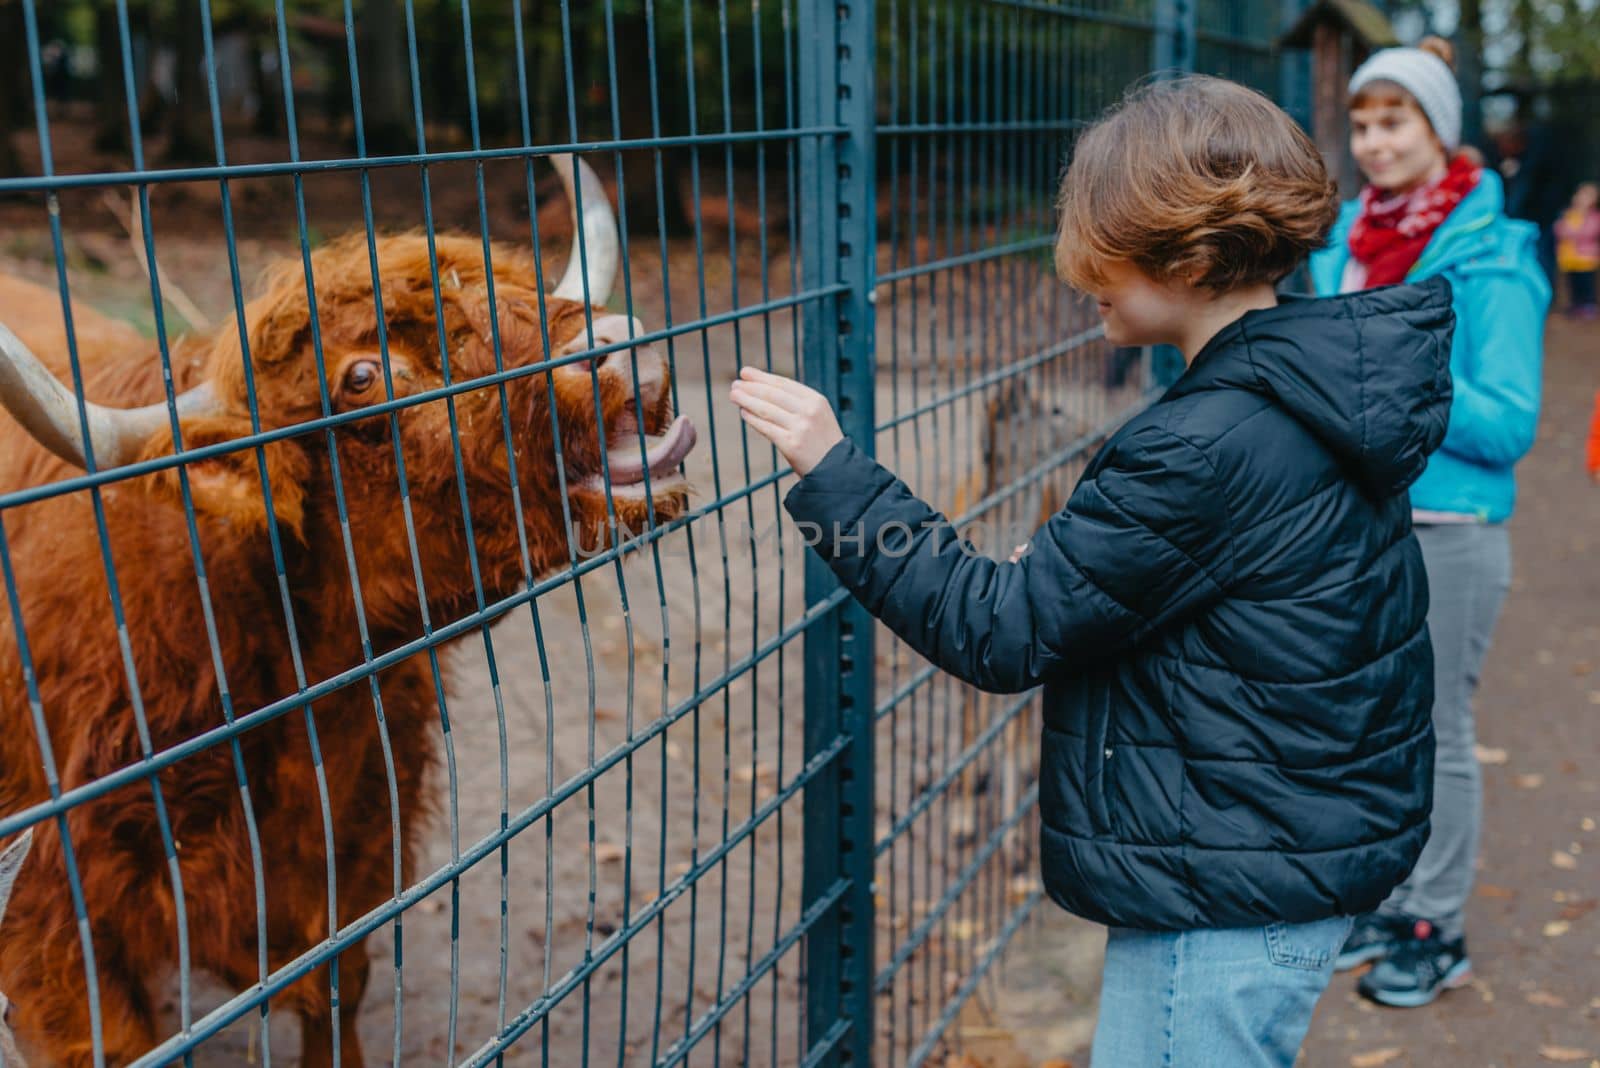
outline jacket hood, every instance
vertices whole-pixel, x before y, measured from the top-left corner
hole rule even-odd
[[[1440,446],[1447,427],[1452,391],[1449,362],[1455,324],[1450,283],[1440,276],[1413,284],[1388,286],[1324,299],[1284,295],[1276,307],[1249,312],[1213,336],[1168,394],[1169,398],[1210,389],[1237,388],[1261,394],[1302,423],[1333,452],[1374,496],[1387,497],[1405,490],[1421,475],[1430,454]]]

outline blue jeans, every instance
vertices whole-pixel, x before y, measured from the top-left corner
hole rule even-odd
[[[1159,932],[1112,928],[1108,935],[1098,1022],[1093,1042],[1091,1068],[1292,1068],[1319,999],[1331,979],[1334,959],[1351,929],[1353,918],[1338,917],[1304,924],[1273,923],[1262,927]]]

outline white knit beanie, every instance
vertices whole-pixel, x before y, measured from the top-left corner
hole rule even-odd
[[[1355,71],[1348,85],[1352,97],[1371,82],[1384,81],[1397,85],[1414,97],[1448,152],[1454,152],[1460,145],[1463,103],[1459,86],[1449,65],[1437,55],[1419,48],[1397,47],[1376,52]]]

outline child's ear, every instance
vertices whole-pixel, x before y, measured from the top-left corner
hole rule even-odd
[[[197,516],[223,521],[243,532],[267,532],[267,496],[263,489],[256,448],[248,447],[188,462],[183,465]],[[292,440],[277,440],[262,446],[271,493],[271,507],[279,526],[304,543],[304,512],[310,469],[309,459],[303,448]],[[248,419],[232,415],[209,415],[186,418],[180,423],[185,451],[231,442],[252,433]],[[151,480],[153,494],[182,506],[183,499],[177,466],[156,471]],[[170,436],[164,432],[153,438],[143,458],[148,459],[171,454]]]

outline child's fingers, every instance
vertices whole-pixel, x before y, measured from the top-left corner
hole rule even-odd
[[[775,384],[780,383],[790,383],[794,380],[785,376],[777,375],[754,366],[747,365],[740,368],[740,378],[748,382],[762,382]]]
[[[729,392],[736,399],[748,397],[760,398],[790,412],[800,412],[804,402],[803,397],[799,395],[794,383],[787,383],[787,387],[757,382],[737,382]]]
[[[742,411],[754,414],[766,421],[778,425],[787,425],[793,418],[793,413],[761,396],[757,396],[746,391],[742,391],[733,398]]]
[[[774,424],[747,410],[741,408],[740,413],[742,419],[770,441],[777,445],[779,439],[785,437],[785,432],[783,428]]]

